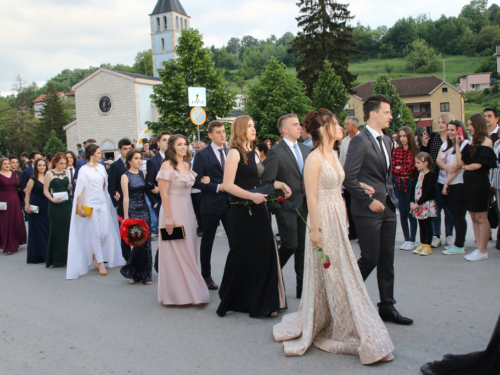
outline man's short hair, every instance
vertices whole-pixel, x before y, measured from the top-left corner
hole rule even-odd
[[[170,137],[171,133],[169,131],[166,130],[162,131],[159,133],[158,132],[157,139],[161,141],[161,138],[165,135],[169,135]]]
[[[216,127],[224,126],[224,123],[220,121],[216,120],[209,122],[207,129],[209,134],[211,134]]]
[[[493,113],[495,118],[498,118],[499,117],[498,110],[495,108],[489,107],[484,109],[483,114],[488,111],[494,112]]]
[[[76,146],[81,148],[82,146],[82,144],[78,143]]]
[[[358,127],[359,123],[359,119],[355,116],[348,116],[345,121],[347,122],[349,120],[351,124],[352,125]]]
[[[147,138],[143,138],[142,141],[143,146],[145,144],[149,144],[149,140]]]
[[[120,149],[124,146],[131,146],[132,144],[132,143],[129,138],[122,138],[124,139],[120,139],[118,143],[118,148]]]
[[[381,94],[376,94],[369,97],[364,101],[363,106],[363,112],[365,117],[365,121],[367,121],[370,117],[370,112],[373,111],[377,112],[379,111],[381,107],[381,103],[386,103],[390,105],[391,104],[391,100],[385,96]]]
[[[18,157],[14,155],[10,155],[12,156],[9,156],[9,160],[15,159],[18,160]]]
[[[35,158],[35,155],[42,155],[41,152],[36,151],[32,151],[29,155],[29,159],[31,160]]]
[[[88,138],[90,139],[87,139],[86,143],[88,144],[92,144],[92,143],[96,144],[98,142],[94,139],[92,138]]]
[[[298,118],[298,116],[297,115],[293,113],[289,113],[282,116],[278,119],[278,124],[277,122],[278,128],[280,131],[283,126],[284,121],[289,118]]]
[[[20,156],[22,159],[24,157],[29,158],[29,154],[27,152],[23,152]]]

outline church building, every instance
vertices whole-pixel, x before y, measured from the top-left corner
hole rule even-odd
[[[106,159],[112,158],[116,159],[118,152],[117,144],[120,139],[126,137],[137,140],[150,137],[146,122],[158,121],[159,116],[155,105],[150,97],[153,92],[154,85],[159,84],[158,69],[162,69],[162,62],[176,58],[175,51],[178,39],[181,35],[181,30],[190,28],[190,18],[185,11],[179,0],[159,0],[150,16],[150,21],[154,76],[149,76],[126,72],[115,71],[104,68],[99,69],[72,87],[75,94],[76,120],[65,126],[67,145],[69,150],[76,151],[76,143],[82,143],[89,138],[96,139]]]

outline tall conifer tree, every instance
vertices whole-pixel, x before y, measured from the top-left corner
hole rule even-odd
[[[348,72],[349,57],[356,52],[352,42],[352,34],[353,28],[347,24],[353,17],[348,9],[348,4],[341,4],[331,0],[301,0],[298,4],[300,11],[300,16],[296,18],[299,28],[302,28],[294,42],[292,49],[299,57],[297,67],[298,77],[305,83],[308,93],[311,97],[314,87],[325,60],[330,61],[337,74],[341,77],[345,87],[349,90],[356,76]]]

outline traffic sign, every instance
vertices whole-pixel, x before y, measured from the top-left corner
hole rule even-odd
[[[205,110],[201,107],[195,107],[191,110],[190,115],[190,117],[193,124],[199,126],[203,125],[206,121],[206,114]]]
[[[194,107],[205,107],[206,105],[206,88],[204,87],[189,87],[188,90],[188,96],[189,106]]]

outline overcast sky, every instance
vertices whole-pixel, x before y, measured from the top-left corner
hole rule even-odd
[[[0,93],[5,94],[11,91],[15,77],[19,73],[27,83],[36,82],[41,85],[64,69],[86,68],[104,63],[132,65],[137,52],[150,48],[149,16],[158,0],[1,0],[0,8]],[[191,19],[191,27],[199,29],[204,37],[205,45],[219,47],[225,44],[229,38],[250,35],[263,40],[272,34],[279,37],[288,31],[297,32],[296,20],[298,9],[295,0],[180,0]],[[428,13],[433,20],[442,14],[455,17],[470,0],[409,0],[389,1],[356,0],[351,2],[349,9],[357,22],[374,27],[382,25],[392,26],[399,18]],[[488,3],[499,3],[495,0]]]

